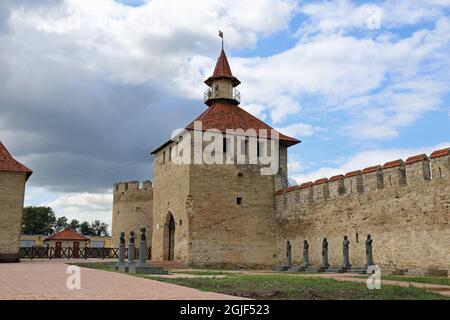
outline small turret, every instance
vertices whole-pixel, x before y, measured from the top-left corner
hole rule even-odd
[[[218,59],[212,76],[208,78],[205,82],[210,88],[205,91],[204,97],[204,101],[209,107],[213,104],[218,101],[226,101],[238,105],[240,102],[240,95],[239,91],[234,88],[239,85],[240,81],[235,77],[233,75],[225,53],[224,49],[222,48],[220,55]]]

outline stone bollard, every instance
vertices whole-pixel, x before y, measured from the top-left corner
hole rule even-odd
[[[285,266],[290,267],[292,266],[292,246],[289,240],[287,240],[286,255],[287,261],[287,265]]]
[[[139,252],[139,261],[137,264],[138,267],[145,267],[149,266],[146,261],[147,249],[147,244],[145,232],[146,232],[146,228],[144,227],[140,229],[141,233],[141,238]]]
[[[304,240],[303,251],[303,262],[302,267],[304,268],[308,268],[309,266],[309,244],[307,240]]]
[[[349,247],[350,241],[349,241],[347,236],[345,234],[343,244],[343,263],[342,268],[346,270],[351,268],[353,266],[350,264],[349,255]]]
[[[134,231],[132,231],[131,230],[130,235],[128,250],[128,261],[127,265],[128,267],[136,265],[135,264],[135,235]]]
[[[120,271],[121,266],[122,267],[125,267],[125,232],[121,232],[120,235],[119,251],[118,256],[118,261],[116,265],[115,269]]]
[[[161,267],[157,267],[151,266],[146,262],[147,248],[146,232],[146,228],[144,227],[140,228],[141,233],[139,253],[139,259],[138,263],[129,266],[129,273],[146,274],[168,274],[168,272]],[[133,245],[133,251],[134,249],[134,243]],[[134,259],[134,253],[133,256]]]
[[[373,239],[372,239],[370,234],[368,234],[365,242],[366,256],[366,261],[365,268],[367,268],[372,265],[374,265],[373,258],[372,249],[372,245]]]
[[[322,262],[321,269],[327,269],[331,266],[330,265],[328,262],[328,243],[327,238],[325,238],[323,239],[322,248]]]

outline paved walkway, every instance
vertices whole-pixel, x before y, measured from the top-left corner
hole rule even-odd
[[[121,299],[134,300],[168,300],[183,299],[196,300],[200,299],[211,300],[239,299],[240,298],[227,295],[200,291],[195,289],[180,286],[118,273],[85,268],[81,268],[81,290],[68,290],[66,284],[67,280],[70,275],[66,273],[68,265],[64,264],[68,260],[34,260],[11,264],[0,264],[0,300],[24,299],[57,300],[63,299],[68,300],[117,300]]]

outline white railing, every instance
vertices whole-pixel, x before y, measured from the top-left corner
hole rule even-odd
[[[212,92],[211,88],[208,88],[204,93],[204,102],[205,102],[213,98],[214,98]],[[241,98],[240,93],[237,89],[233,88],[233,99],[237,101],[239,104]]]

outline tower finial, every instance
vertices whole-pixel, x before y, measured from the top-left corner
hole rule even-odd
[[[219,37],[221,37],[222,41],[222,51],[224,47],[223,33],[220,29],[219,32]]]

